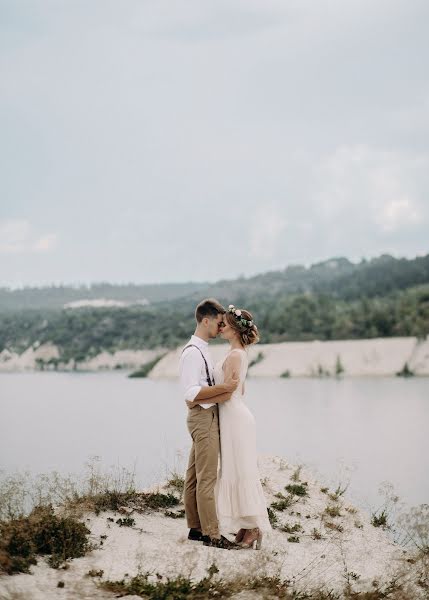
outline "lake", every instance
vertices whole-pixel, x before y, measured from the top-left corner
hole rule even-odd
[[[331,486],[351,480],[347,494],[352,501],[366,509],[377,509],[383,501],[378,494],[379,485],[385,481],[392,483],[395,491],[407,505],[429,503],[429,379],[421,378],[287,379],[247,378],[246,393],[248,406],[256,417],[259,453],[282,456],[290,463],[303,463],[312,469],[321,482]],[[100,373],[9,373],[0,375],[0,468],[8,472],[27,469],[34,474],[56,470],[62,473],[82,473],[90,456],[99,456],[104,467],[115,465],[135,470],[137,485],[146,486],[159,480],[174,466],[184,470],[190,441],[186,426],[186,410],[177,380],[128,379],[123,371]]]

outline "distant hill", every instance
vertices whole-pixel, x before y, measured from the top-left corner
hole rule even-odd
[[[423,338],[429,333],[429,255],[409,260],[385,256],[355,264],[344,258],[334,258],[307,268],[299,265],[251,277],[220,281],[212,284],[194,283],[151,286],[123,286],[99,284],[86,288],[46,288],[11,291],[3,290],[0,294],[0,350],[21,352],[33,344],[51,342],[59,348],[61,359],[83,361],[104,350],[156,348],[173,348],[185,341],[193,330],[195,304],[204,297],[214,296],[226,305],[231,302],[252,311],[261,333],[261,342],[349,339],[404,336]],[[60,309],[64,303],[92,298],[110,299],[115,302],[93,303],[77,308]],[[150,301],[149,305],[139,304],[143,296]]]
[[[143,303],[147,301],[151,303],[162,301],[168,301],[191,294],[207,287],[208,283],[177,283],[155,284],[129,284],[125,285],[105,283],[97,283],[89,286],[60,286],[38,287],[25,287],[21,289],[12,290],[7,288],[0,288],[0,311],[11,311],[30,309],[61,309],[66,304],[87,300],[109,300],[128,303]]]
[[[429,283],[429,255],[412,259],[397,259],[388,255],[383,255],[370,261],[364,260],[356,264],[343,257],[333,258],[307,267],[300,265],[290,265],[283,270],[266,272],[252,277],[220,280],[214,283],[200,282],[153,284],[129,284],[125,285],[102,283],[77,287],[69,286],[31,287],[15,290],[0,287],[0,311],[33,309],[61,309],[64,305],[85,300],[108,300],[129,303],[144,304],[144,300],[154,303],[178,301],[178,306],[191,302],[195,303],[202,298],[213,296],[224,302],[230,301],[243,305],[248,304],[263,297],[270,298],[279,296],[308,293],[323,293],[339,299],[350,300],[364,296],[372,297],[418,285]]]
[[[363,260],[356,265],[344,257],[334,258],[306,267],[299,265],[288,266],[284,270],[264,273],[253,277],[219,281],[204,289],[204,295],[216,297],[225,301],[229,300],[243,305],[263,296],[267,298],[287,295],[307,293],[325,293],[341,299],[350,300],[364,296],[372,297],[422,284],[429,283],[429,255],[412,259],[397,259],[389,255],[383,255],[369,261]],[[201,291],[190,293],[189,298],[197,299]]]

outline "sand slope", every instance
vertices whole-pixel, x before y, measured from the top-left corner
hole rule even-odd
[[[250,369],[249,374],[258,377],[277,377],[288,371],[291,377],[307,377],[335,375],[337,371],[337,365],[341,366],[343,376],[391,376],[402,370],[406,364],[417,375],[429,375],[429,338],[423,341],[413,337],[376,339],[298,342],[292,342],[273,344],[259,344],[249,349],[249,359],[254,361],[260,352],[264,358]],[[167,353],[149,374],[152,379],[177,378],[181,348],[168,352],[159,348],[152,350],[121,350],[113,353],[103,352],[92,358],[78,364],[76,370],[112,370],[117,368],[136,369],[151,361],[162,354]],[[60,355],[57,347],[52,344],[35,345],[19,355],[4,348],[0,354],[0,371],[14,371],[35,370],[39,360],[58,359]],[[214,360],[219,360],[226,354],[227,344],[210,344],[210,350]],[[76,367],[71,360],[68,365],[60,365],[61,369],[72,370]]]
[[[344,376],[393,376],[407,364],[418,375],[429,375],[429,341],[419,341],[413,337],[405,338],[380,338],[360,340],[296,342],[273,344],[257,344],[249,349],[249,361],[254,360],[260,352],[264,358],[248,370],[251,376],[266,377],[277,377],[287,371],[294,377],[310,377],[322,374],[335,376],[337,363],[341,365]],[[178,349],[167,354],[151,371],[150,378],[177,377],[177,366],[181,350]],[[214,360],[220,360],[226,351],[227,345],[211,344],[210,350]]]
[[[279,524],[300,525],[299,544],[287,540],[291,535],[276,528],[265,538],[262,551],[247,550],[229,551],[204,547],[201,543],[188,541],[185,519],[172,519],[164,516],[163,511],[145,514],[131,513],[136,522],[134,528],[122,527],[106,519],[110,517],[115,520],[124,514],[106,512],[96,516],[90,513],[84,515],[83,519],[92,532],[92,541],[99,542],[101,535],[108,535],[103,545],[84,557],[70,561],[68,570],[55,570],[48,567],[43,559],[31,569],[32,573],[0,577],[0,599],[55,600],[62,597],[71,600],[86,598],[110,598],[114,595],[98,590],[95,580],[86,576],[89,569],[104,570],[102,579],[116,580],[137,574],[138,570],[169,577],[182,574],[198,580],[205,576],[210,565],[215,563],[219,569],[218,577],[225,579],[241,576],[276,575],[289,580],[299,590],[318,588],[342,590],[348,577],[356,590],[370,590],[375,579],[383,585],[396,576],[409,588],[409,598],[424,598],[415,582],[417,576],[415,568],[407,559],[410,553],[392,542],[386,532],[371,525],[369,515],[351,506],[342,495],[336,504],[321,489],[321,485],[304,468],[300,474],[300,482],[307,482],[308,498],[297,498],[297,503],[282,512],[277,512]],[[286,494],[284,487],[291,482],[296,467],[277,457],[260,458],[261,475],[268,503],[275,500],[274,493],[281,491]],[[339,507],[341,516],[322,518],[325,508],[335,504]],[[340,526],[341,531],[329,528],[329,522]],[[63,590],[56,587],[59,580],[66,582]],[[322,539],[314,539],[314,530],[320,533]]]

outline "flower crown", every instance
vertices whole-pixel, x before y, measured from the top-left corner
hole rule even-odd
[[[253,326],[256,331],[258,329],[252,320],[247,320],[241,316],[242,314],[241,310],[240,309],[236,309],[234,305],[230,304],[228,308],[228,312],[234,315],[239,325],[241,325],[247,328],[251,328]]]

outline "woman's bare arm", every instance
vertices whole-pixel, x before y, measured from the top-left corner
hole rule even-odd
[[[226,383],[232,380],[239,380],[239,377],[241,365],[241,354],[238,352],[231,352],[226,359],[223,366],[224,372],[224,382]]]

